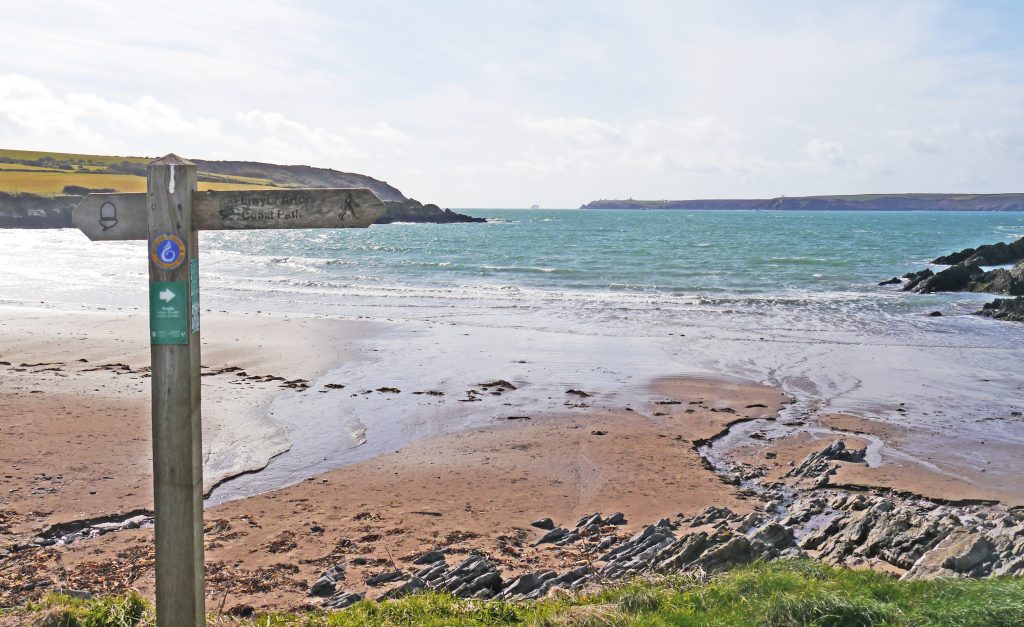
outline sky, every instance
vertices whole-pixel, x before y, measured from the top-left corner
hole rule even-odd
[[[1024,192],[1024,2],[901,2],[467,1],[272,2],[253,0],[151,2],[16,0],[5,2],[0,43],[0,147],[84,153],[250,160],[329,167],[383,179],[414,198],[448,207],[574,207],[594,199],[760,198],[787,195],[918,192]]]

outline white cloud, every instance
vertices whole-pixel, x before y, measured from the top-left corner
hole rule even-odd
[[[1024,120],[1024,46],[1013,28],[1020,20],[1013,3],[987,8],[964,2],[869,2],[816,4],[647,0],[632,4],[576,2],[427,4],[394,0],[342,5],[229,0],[216,3],[180,0],[171,13],[162,6],[126,2],[14,0],[5,12],[5,37],[0,40],[0,108],[0,141],[8,147],[147,155],[172,151],[196,157],[254,159],[334,167],[387,179],[412,196],[450,206],[525,205],[574,206],[595,197],[711,197],[888,191],[1001,191],[1019,189]]]
[[[807,142],[804,149],[815,163],[825,165],[842,168],[852,164],[851,160],[847,157],[845,147],[840,143],[819,138],[815,138]]]
[[[93,93],[75,92],[59,95],[37,80],[14,74],[0,77],[0,130],[11,147],[122,154],[153,155],[171,150],[199,158],[232,154],[238,158],[320,164],[366,159],[369,147],[408,142],[410,137],[384,120],[364,126],[348,126],[334,131],[302,122],[282,113],[252,110],[222,117],[191,116],[147,94],[129,102],[119,102]]]
[[[533,119],[527,118],[520,121],[521,125],[527,129],[544,132],[553,136],[586,145],[598,145],[617,140],[621,134],[620,130],[614,125],[599,120],[588,118],[556,117],[543,119]]]
[[[1002,128],[984,131],[974,132],[974,137],[978,138],[991,148],[996,155],[1008,156],[1011,158],[1019,160],[1024,159],[1024,131],[1017,129],[1009,129]]]

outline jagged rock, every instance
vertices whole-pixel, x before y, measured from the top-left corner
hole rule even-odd
[[[616,536],[610,535],[602,537],[595,550],[598,551],[604,551],[614,545],[617,540]]]
[[[949,267],[925,279],[914,286],[911,290],[920,293],[929,293],[967,290],[972,283],[982,278],[986,272],[977,265],[973,264],[960,263]]]
[[[570,585],[589,574],[591,571],[590,566],[584,565],[568,571],[559,577],[553,579],[553,585],[559,585],[563,586]]]
[[[449,209],[440,209],[436,204],[423,204],[411,198],[405,200],[385,201],[386,209],[384,215],[377,220],[376,224],[388,224],[396,222],[419,222],[442,223],[487,222],[482,218],[476,218],[454,212]]]
[[[770,547],[780,550],[788,548],[796,545],[795,539],[791,531],[777,522],[772,522],[760,529],[750,537],[752,540],[759,541]]]
[[[373,586],[391,582],[401,578],[405,576],[401,570],[396,570],[377,574],[379,575],[372,576],[366,580],[366,584]]]
[[[821,451],[809,455],[798,465],[783,475],[786,478],[810,479],[816,487],[822,487],[828,483],[829,476],[835,472],[836,466],[831,461],[843,461],[859,463],[863,463],[866,453],[866,449],[847,449],[844,440],[836,440]]]
[[[621,525],[626,523],[626,518],[622,512],[616,512],[611,515],[605,520],[605,524],[612,525]]]
[[[950,534],[932,549],[923,555],[902,578],[909,580],[925,579],[943,576],[962,576],[967,575],[978,576],[985,573],[986,567],[990,567],[994,557],[992,543],[980,533],[964,530],[960,530]]]
[[[736,515],[727,507],[722,507],[708,506],[693,518],[690,523],[691,528],[714,522],[719,520],[732,518]]]
[[[982,309],[976,314],[1001,320],[1024,322],[1024,296],[1019,296],[1013,299],[995,299],[993,302],[985,304]]]
[[[594,514],[582,517],[575,526],[577,529],[588,526],[594,524],[600,525],[604,522],[599,512]]]
[[[341,592],[333,595],[324,601],[323,605],[325,608],[336,609],[341,609],[349,607],[355,603],[364,599],[364,593]]]
[[[809,532],[799,541],[799,546],[806,550],[813,550],[817,549],[824,543],[836,534],[843,525],[845,521],[845,516],[839,515],[832,518],[826,523],[816,529]]]
[[[660,573],[667,574],[680,571],[687,565],[695,561],[710,545],[708,532],[701,532],[683,537],[665,548],[657,555],[653,571]]]
[[[395,599],[400,598],[427,587],[426,582],[418,577],[411,577],[409,580],[378,597],[378,600],[383,599]]]
[[[741,521],[737,529],[740,533],[746,533],[755,528],[763,523],[764,519],[763,515],[757,512],[751,512]]]
[[[919,285],[926,280],[934,276],[934,272],[930,269],[925,269],[919,272],[905,274],[903,278],[908,280],[907,284],[902,287],[903,291],[912,291]]]
[[[311,587],[309,593],[310,596],[328,597],[335,593],[336,583],[334,579],[326,575],[325,575],[318,578]]]
[[[896,277],[892,277],[891,279],[885,280],[878,283],[879,286],[891,285],[898,284],[902,282],[900,278]]]
[[[746,537],[737,535],[729,539],[720,545],[705,552],[696,562],[705,572],[713,572],[725,570],[731,567],[745,564],[754,560],[751,543]]]
[[[992,561],[995,557],[991,541],[985,535],[975,538],[970,542],[965,551],[950,554],[942,563],[943,567],[962,574],[970,573],[986,562]]]
[[[1017,262],[1024,258],[1024,237],[1012,243],[1008,244],[1002,242],[994,244],[981,246],[977,248],[967,248],[958,252],[935,259],[932,263],[944,265],[953,265],[963,263],[969,263],[977,265],[1002,265]]]
[[[433,550],[422,555],[415,560],[414,560],[413,564],[417,565],[432,564],[445,559],[445,555],[443,551],[437,550]]]
[[[448,565],[443,561],[429,566],[416,573],[416,576],[430,582],[435,580],[442,576],[448,569]]]
[[[554,578],[556,575],[554,571],[540,572],[526,574],[519,577],[514,580],[503,589],[500,596],[503,598],[508,598],[519,595],[524,595],[529,593],[536,589],[541,583],[547,579]],[[545,578],[545,574],[550,576]]]
[[[840,564],[847,557],[867,538],[875,522],[875,515],[871,510],[865,509],[846,518],[843,525],[839,531],[827,539],[820,547],[821,557]]]
[[[545,530],[551,530],[555,527],[554,523],[550,517],[546,517],[532,522],[529,524],[534,527]]]
[[[545,543],[553,543],[559,540],[569,533],[568,530],[561,527],[557,527],[542,535],[534,544],[535,547]]]
[[[433,589],[447,591],[458,597],[469,598],[482,589],[489,589],[496,593],[502,586],[502,580],[500,574],[491,562],[479,554],[468,558],[451,571],[444,570],[430,577],[424,578],[428,585]]]

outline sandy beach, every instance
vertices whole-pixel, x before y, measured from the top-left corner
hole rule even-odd
[[[624,533],[658,518],[695,513],[713,504],[747,512],[753,505],[743,491],[726,485],[703,465],[694,444],[714,437],[734,421],[774,416],[788,399],[770,388],[732,380],[659,379],[650,391],[662,400],[635,409],[505,418],[492,425],[418,441],[395,452],[326,473],[289,487],[207,509],[207,564],[216,577],[208,592],[213,605],[226,593],[232,603],[268,607],[301,605],[307,586],[331,560],[364,558],[366,567],[351,566],[350,578],[371,575],[393,559],[405,565],[420,553],[442,545],[457,554],[478,550],[505,553],[513,571],[542,565],[563,566],[576,558],[569,552],[527,546],[533,535],[528,522],[546,516],[565,522],[596,511],[628,513]],[[16,451],[10,462],[18,474],[5,479],[3,500],[10,519],[7,538],[25,538],[55,523],[150,508],[148,415],[141,403],[95,393],[95,402],[71,403],[71,389],[53,396],[51,381],[29,383],[29,376],[52,376],[28,368],[5,380],[5,396],[33,413],[4,412],[3,451]],[[115,585],[97,573],[131,572],[134,576],[113,588],[133,587],[152,594],[152,572],[138,562],[150,550],[151,530],[124,531],[50,550],[33,575],[56,576],[59,587],[84,588]],[[270,367],[267,355],[226,332],[233,321],[223,319],[223,329],[210,324],[210,334],[226,339],[207,350],[212,370],[236,363],[251,373],[259,367],[295,378],[316,376],[315,363],[282,357],[290,346],[333,327],[338,342],[348,322],[291,320],[288,335],[279,332],[275,365]],[[116,359],[139,369],[142,357],[123,347],[110,351],[102,340],[58,348],[37,338],[50,352],[40,352],[77,385],[116,388],[126,376],[145,386],[143,376],[108,368],[79,373],[89,364]],[[238,391],[225,374],[203,378],[205,396],[223,400],[217,409],[241,409],[271,393],[255,384]],[[38,313],[24,321],[19,332],[39,336],[56,327],[53,313]],[[50,431],[35,420],[13,423],[11,416],[53,416]],[[26,344],[16,344],[2,354],[20,360]],[[258,583],[269,576],[278,582],[271,589]],[[101,316],[97,319],[110,325],[126,320]],[[297,571],[279,568],[283,564],[300,565]],[[65,454],[70,439],[74,455]],[[90,359],[79,366],[72,358]]]
[[[434,344],[447,344],[481,329],[303,317],[210,315],[204,318],[203,397],[207,489],[221,482],[206,512],[209,607],[298,607],[310,604],[309,585],[334,562],[347,564],[347,590],[376,593],[364,580],[398,566],[407,569],[419,554],[441,547],[455,557],[478,552],[496,557],[507,573],[572,567],[585,558],[571,548],[531,545],[539,533],[529,523],[544,516],[564,525],[591,513],[623,512],[628,522],[616,532],[623,537],[661,518],[692,517],[710,506],[728,508],[739,516],[765,507],[764,499],[700,455],[723,436],[794,421],[784,413],[793,399],[772,387],[725,375],[666,375],[615,390],[613,379],[582,374],[572,381],[531,382],[530,370],[514,371],[520,360],[504,360],[487,375],[509,372],[510,381],[453,370],[461,380],[439,377],[418,389],[408,389],[408,373],[380,370],[380,352],[414,334],[428,334]],[[0,444],[5,472],[0,480],[1,546],[14,547],[78,521],[119,520],[151,512],[147,355],[143,318],[138,313],[73,312],[42,308],[6,307],[0,329],[0,399]],[[871,486],[952,501],[971,499],[1021,503],[1019,488],[1001,479],[987,481],[889,457],[885,445],[899,442],[902,430],[850,416],[824,415],[806,433],[748,439],[748,445],[729,451],[730,458],[776,481],[808,455],[841,436],[849,446],[881,450],[874,464],[842,464],[830,484],[861,489]],[[51,588],[117,592],[132,588],[153,595],[152,530],[144,527],[53,546],[26,548],[4,556],[9,600],[23,600]],[[364,403],[359,434],[354,436],[346,403]],[[285,463],[294,446],[325,457]],[[280,485],[261,491],[260,467]],[[295,409],[304,407],[326,412],[329,423]]]
[[[11,531],[28,531],[23,514],[34,511],[33,523],[44,525],[152,508],[150,414],[149,346],[145,343],[147,322],[138,314],[95,312],[59,312],[52,310],[5,307],[0,324],[0,381],[4,474],[0,481],[4,507],[20,514]],[[231,476],[261,468],[274,456],[288,449],[289,443],[281,426],[267,413],[270,401],[279,395],[298,392],[287,383],[316,377],[343,354],[302,350],[324,341],[343,350],[345,336],[366,331],[358,321],[344,325],[296,318],[250,320],[211,315],[204,318],[204,330],[216,340],[204,343],[203,368],[204,483],[207,489]]]

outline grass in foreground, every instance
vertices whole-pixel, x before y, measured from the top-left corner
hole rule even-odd
[[[946,580],[902,582],[880,573],[842,569],[804,560],[752,565],[706,582],[687,577],[672,577],[629,583],[582,596],[555,598],[533,603],[508,603],[459,600],[448,595],[431,593],[383,603],[362,602],[342,612],[262,615],[246,619],[219,617],[211,619],[211,625],[307,626],[420,625],[428,626],[517,624],[542,626],[555,625],[599,626],[612,625],[752,625],[762,626],[810,625],[821,626],[906,625],[996,626],[1024,624],[1024,579]],[[29,624],[100,627],[154,624],[152,607],[136,595],[87,601],[52,594],[41,603],[0,614],[0,625]]]

